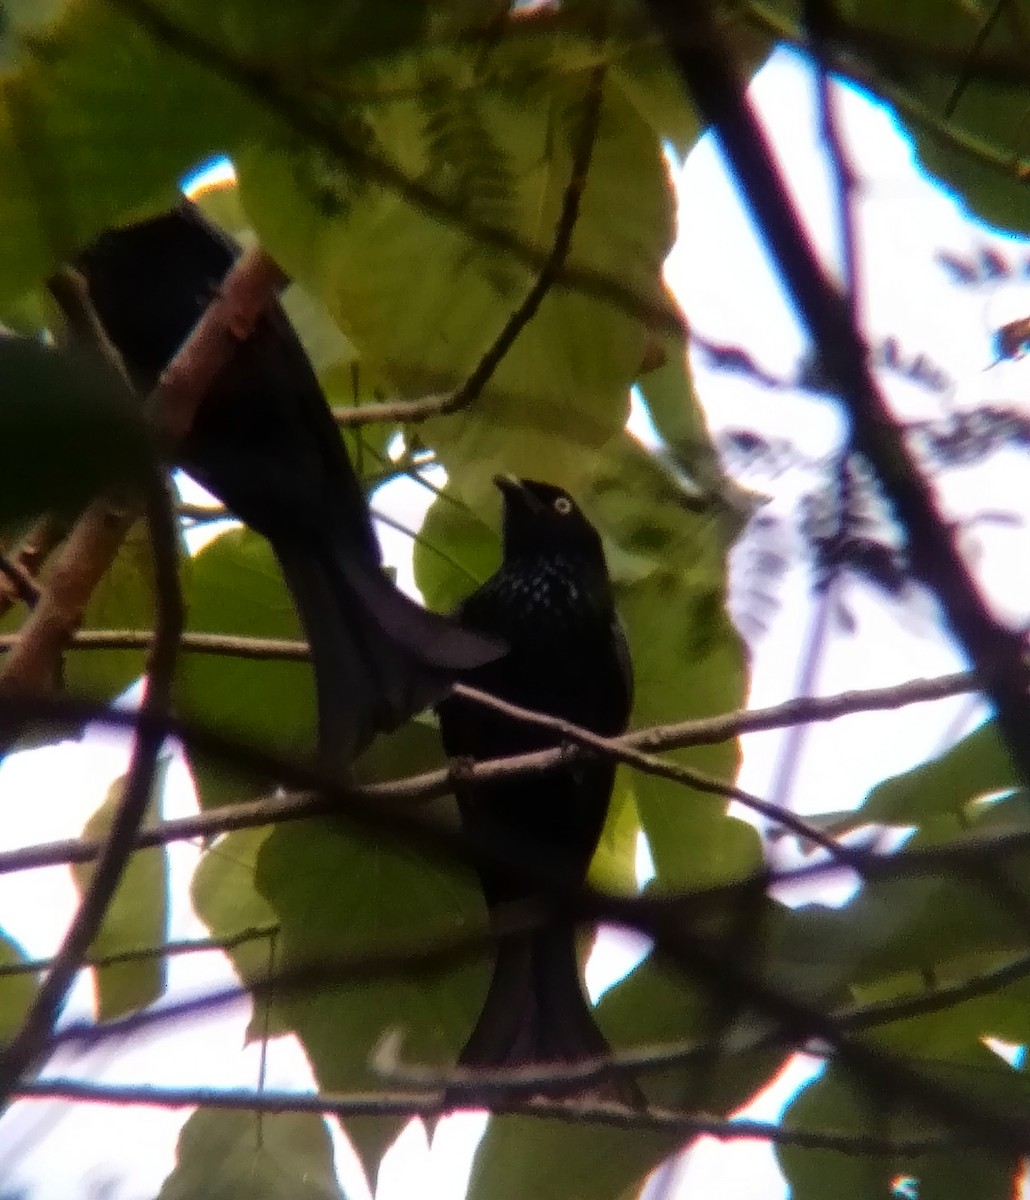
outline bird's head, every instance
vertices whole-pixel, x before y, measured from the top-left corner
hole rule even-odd
[[[598,533],[566,491],[549,483],[524,479],[508,474],[494,476],[494,482],[503,495],[503,526],[504,556],[506,560],[558,553],[604,566],[603,548]]]

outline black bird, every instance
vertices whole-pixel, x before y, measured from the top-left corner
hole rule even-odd
[[[463,681],[523,707],[560,717],[605,736],[625,731],[632,703],[633,677],[626,641],[617,617],[600,536],[566,492],[551,484],[501,476],[494,479],[503,494],[503,558],[498,571],[460,605],[457,613],[464,627],[503,639],[512,648],[507,656],[468,673]],[[611,1053],[585,997],[578,967],[574,923],[561,921],[532,932],[499,938],[492,976],[482,1012],[458,1060],[464,1066],[506,1067],[578,1061]],[[477,841],[530,850],[537,864],[572,887],[583,882],[605,823],[616,769],[612,761],[582,761],[548,774],[456,788],[463,827]],[[444,745],[450,757],[492,758],[554,747],[561,739],[543,728],[516,722],[456,694],[437,706]],[[478,870],[487,907],[534,899],[534,888],[516,874],[484,863]],[[636,1094],[615,1080],[604,1094],[636,1102]]]
[[[319,713],[319,742],[328,764],[343,765],[361,751],[377,732],[389,730],[445,694],[457,672],[479,666],[504,651],[496,641],[460,629],[452,620],[424,610],[401,593],[381,571],[381,558],[366,501],[309,360],[279,303],[270,306],[211,388],[177,454],[178,463],[245,523],[268,539],[278,559],[312,649]],[[77,259],[97,314],[141,393],[150,391],[211,300],[240,250],[188,200],[148,221],[102,233]]]

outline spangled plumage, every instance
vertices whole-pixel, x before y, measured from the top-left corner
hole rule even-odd
[[[509,655],[466,675],[465,682],[527,708],[557,716],[607,736],[626,729],[632,701],[632,668],[615,609],[600,537],[565,492],[549,484],[499,477],[496,481],[504,496],[503,560],[497,572],[461,604],[458,613],[464,627],[504,638],[511,648]],[[467,1066],[515,1066],[538,1062],[569,1062],[608,1054],[608,1045],[595,1024],[580,981],[573,925],[559,923],[533,933],[499,940],[493,974],[480,1017],[459,1058]],[[537,862],[576,885],[583,881],[604,825],[615,775],[612,762],[582,761],[558,772],[457,789],[463,826],[478,839],[532,847]],[[555,746],[559,739],[549,731],[510,720],[456,695],[438,706],[444,746],[450,756],[493,758]],[[488,907],[533,896],[533,891],[516,875],[490,865],[479,870]],[[626,1099],[627,1088],[613,1091]]]
[[[411,602],[385,577],[366,501],[309,360],[279,304],[272,304],[214,384],[179,450],[178,462],[245,523],[268,538],[278,558],[312,648],[318,698],[320,743],[327,761],[340,765],[352,759],[378,731],[389,730],[445,693],[456,671],[477,666],[500,654],[502,648]],[[187,201],[164,215],[101,235],[77,260],[96,310],[139,390],[149,392],[208,304],[240,249]]]

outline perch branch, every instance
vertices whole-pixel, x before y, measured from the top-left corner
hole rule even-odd
[[[117,1105],[138,1105],[171,1109],[198,1107],[250,1112],[332,1115],[342,1118],[362,1116],[435,1117],[452,1111],[452,1107],[422,1093],[304,1093],[203,1088],[161,1088],[144,1085],[94,1084],[75,1079],[49,1078],[19,1086],[16,1093],[22,1097],[58,1099]],[[857,1155],[921,1155],[955,1146],[954,1138],[888,1139],[829,1131],[797,1129],[760,1121],[722,1120],[707,1115],[654,1107],[639,1112],[617,1104],[533,1100],[522,1103],[499,1104],[493,1111],[535,1118],[657,1132],[672,1132],[689,1137],[710,1136],[720,1140],[757,1139],[779,1145],[828,1150]]]

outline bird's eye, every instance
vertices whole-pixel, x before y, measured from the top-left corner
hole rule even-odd
[[[572,510],[573,506],[571,500],[564,496],[558,496],[553,503],[554,510],[560,515],[568,515]]]

